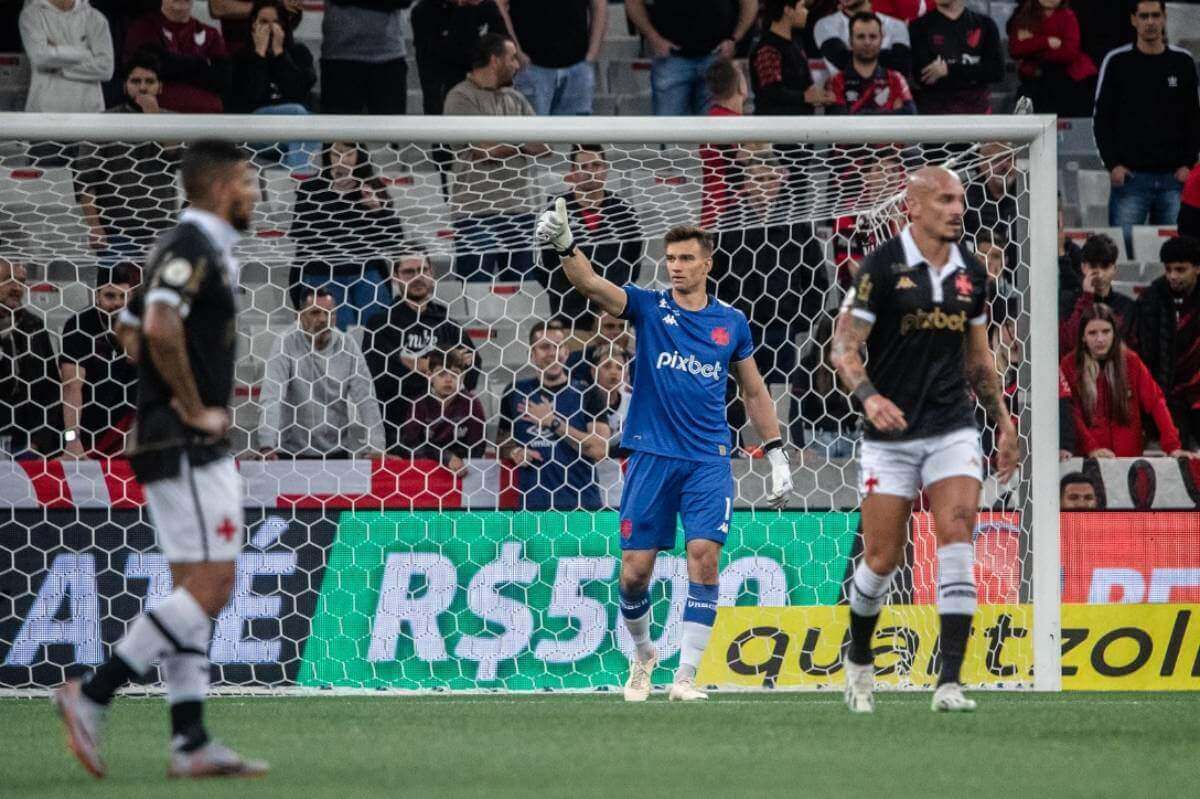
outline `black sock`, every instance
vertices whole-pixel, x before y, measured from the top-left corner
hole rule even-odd
[[[189,752],[194,751],[209,741],[208,735],[203,723],[203,701],[184,701],[170,706],[170,713],[172,732],[172,746],[180,751]],[[182,741],[177,746],[176,741]]]
[[[137,676],[131,667],[118,655],[114,653],[110,659],[97,668],[83,684],[81,689],[83,694],[96,703],[103,705],[108,705],[118,689]]]
[[[938,686],[948,683],[961,683],[960,674],[971,628],[972,616],[964,614],[942,614],[940,618],[941,628],[939,652],[941,663]]]
[[[877,613],[871,616],[863,616],[856,613],[851,609],[850,614],[850,642],[848,654],[848,660],[857,665],[865,665],[873,663],[873,657],[871,649],[871,640],[879,617]]]

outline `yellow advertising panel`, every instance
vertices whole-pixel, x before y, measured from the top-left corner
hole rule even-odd
[[[1200,690],[1200,605],[1109,605],[1063,605],[1063,687],[1068,690]],[[704,684],[761,688],[840,687],[843,681],[842,646],[847,637],[848,607],[811,606],[778,608],[738,607],[721,609],[698,678]],[[1032,684],[1032,605],[984,605],[978,609],[963,670],[964,684],[1001,687]],[[885,606],[874,639],[878,684],[908,687],[931,687],[936,683],[938,622],[936,606]]]

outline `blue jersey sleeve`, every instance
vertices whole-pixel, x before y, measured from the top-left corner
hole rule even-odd
[[[733,362],[736,362],[744,360],[753,356],[754,350],[754,346],[752,334],[747,320],[744,314],[738,311],[737,315],[736,332],[737,337],[734,352]]]
[[[644,314],[644,309],[648,306],[653,305],[654,292],[637,286],[632,283],[627,283],[622,288],[626,295],[626,305],[621,315],[621,318],[637,323]]]

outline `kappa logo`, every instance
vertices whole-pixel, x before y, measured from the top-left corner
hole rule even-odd
[[[730,335],[727,329],[723,327],[716,327],[711,332],[711,340],[720,346],[728,345],[730,341]]]
[[[668,313],[663,319],[664,324],[672,326],[677,326],[677,320],[673,314]]]
[[[896,284],[896,290],[916,289],[916,284],[912,279],[906,276],[901,276]]]
[[[669,307],[666,299],[664,297],[659,299],[658,308],[666,309]]]

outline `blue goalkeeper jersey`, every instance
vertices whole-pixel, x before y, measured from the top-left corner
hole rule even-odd
[[[725,403],[730,364],[753,356],[753,341],[745,314],[709,295],[707,307],[695,312],[678,307],[669,290],[650,291],[628,283],[623,288],[628,300],[622,316],[633,324],[636,334],[636,352],[632,396],[622,436],[623,448],[694,461],[726,461],[731,455],[731,441]]]

